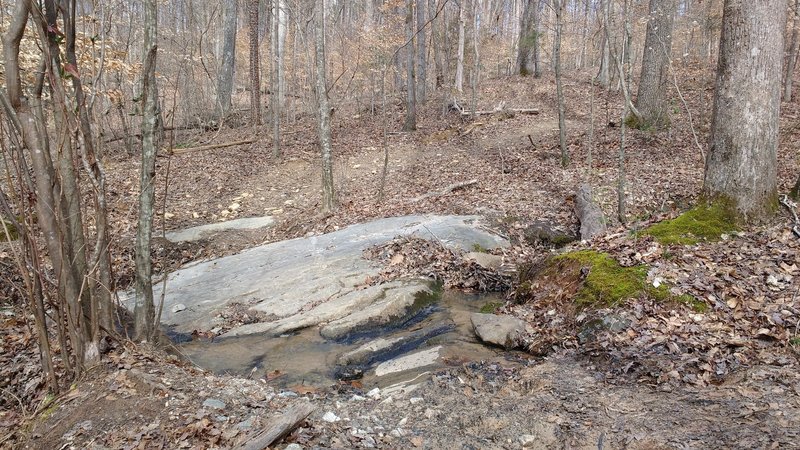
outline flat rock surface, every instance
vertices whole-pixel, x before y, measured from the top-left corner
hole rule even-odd
[[[181,242],[194,241],[212,236],[213,234],[231,230],[250,230],[262,228],[273,225],[274,221],[272,216],[265,216],[261,217],[243,218],[203,225],[177,231],[172,231],[165,234],[166,239],[172,242]]]
[[[219,313],[235,301],[268,316],[269,320],[233,328],[228,332],[228,336],[258,333],[282,333],[327,322],[343,323],[350,314],[363,311],[385,299],[386,289],[400,289],[411,284],[410,290],[425,288],[421,281],[401,282],[363,289],[367,276],[378,274],[379,266],[362,258],[362,252],[368,247],[386,242],[399,235],[411,235],[438,240],[448,247],[467,250],[477,246],[488,249],[508,246],[507,240],[485,228],[486,224],[477,216],[452,216],[417,215],[380,219],[369,223],[353,225],[328,234],[272,243],[249,249],[237,254],[188,266],[169,274],[161,323],[179,333],[190,333],[194,330],[209,330],[220,325]],[[134,296],[129,293],[121,295],[123,303],[132,309]],[[154,297],[160,299],[162,284],[154,284]],[[371,310],[377,314],[383,313],[383,308],[375,306]],[[370,319],[361,318],[353,324],[359,325]],[[181,303],[186,309],[172,308]],[[347,332],[339,330],[332,334],[340,335]]]

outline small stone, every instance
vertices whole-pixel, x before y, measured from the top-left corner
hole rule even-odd
[[[341,420],[341,418],[339,417],[331,411],[328,411],[323,415],[322,420],[326,422],[333,423],[337,422]]]
[[[408,419],[407,417],[403,417],[398,423],[397,427],[400,428],[404,426],[405,426],[408,421]]]
[[[375,388],[371,390],[367,393],[367,397],[372,398],[370,399],[376,400],[380,398],[380,389],[376,387],[377,388]]]
[[[206,407],[214,409],[218,409],[220,410],[225,408],[226,404],[223,402],[217,399],[211,398],[207,398],[203,403],[203,407]]]
[[[251,429],[253,425],[254,417],[249,417],[249,418],[241,422],[236,425],[236,428],[243,430],[247,430]]]
[[[421,397],[413,397],[409,399],[409,400],[411,404],[416,404],[424,401],[425,400]]]
[[[433,409],[429,408],[426,408],[424,412],[424,416],[428,419],[430,420],[434,418],[436,414],[436,413]]]
[[[397,438],[404,437],[402,436],[406,433],[401,429],[393,429],[390,433],[391,436]]]
[[[351,401],[363,401],[367,400],[367,398],[359,395],[353,395],[350,400]]]
[[[182,303],[177,303],[179,304],[174,305],[171,310],[173,313],[177,313],[182,311],[186,309],[186,305]]]
[[[235,203],[230,204],[228,207],[229,210],[234,211],[238,210],[241,206],[239,203],[233,202]]]
[[[293,398],[298,397],[298,394],[296,392],[292,391],[284,391],[280,393],[279,392],[278,396],[284,398]]]
[[[296,443],[290,443],[283,449],[286,450],[303,450],[303,447],[300,445]]]
[[[526,434],[519,437],[519,440],[522,445],[523,448],[529,448],[534,446],[536,442],[536,436],[528,434]]]

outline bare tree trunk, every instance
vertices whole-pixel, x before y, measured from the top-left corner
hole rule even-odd
[[[650,0],[649,7],[649,16],[641,71],[636,102],[636,108],[640,114],[640,123],[633,124],[639,129],[662,128],[668,125],[669,121],[667,101],[666,97],[669,77],[669,67],[671,54],[673,19],[675,12],[675,5],[674,0]]]
[[[416,38],[417,70],[417,86],[416,99],[421,103],[425,103],[427,96],[426,88],[427,72],[426,60],[427,54],[425,24],[426,20],[425,13],[425,0],[417,0],[416,10],[417,32]]]
[[[143,105],[142,134],[142,148],[139,207],[139,217],[135,248],[136,270],[135,297],[135,338],[139,340],[152,341],[156,327],[152,285],[152,266],[150,254],[150,245],[154,212],[155,174],[156,133],[158,125],[158,104],[155,75],[157,52],[157,0],[144,0],[144,37],[142,91]]]
[[[794,13],[792,25],[791,42],[788,52],[784,80],[784,94],[783,92],[784,101],[788,102],[792,100],[793,77],[798,55],[798,51],[800,46],[800,0],[795,0],[793,11]]]
[[[406,117],[403,129],[405,131],[412,131],[416,130],[416,108],[414,54],[414,13],[413,15],[414,0],[406,0],[406,17],[405,21],[406,29],[406,71],[407,75],[406,82]]]
[[[561,60],[561,44],[563,23],[564,5],[565,0],[553,0],[553,4],[555,12],[556,18],[555,38],[553,55],[557,94],[558,108],[559,132],[559,144],[561,152],[561,164],[565,169],[569,164],[569,155],[567,150],[566,139],[565,108],[565,101],[563,91]]]
[[[326,78],[325,43],[325,5],[324,0],[315,0],[314,18],[315,22],[315,56],[316,90],[318,106],[318,131],[322,162],[322,188],[323,192],[321,209],[324,214],[334,211],[336,204],[333,177],[333,170],[331,132],[331,113],[328,98]]]
[[[235,49],[237,25],[237,8],[238,0],[225,0],[223,4],[222,48],[221,62],[217,78],[217,97],[215,113],[218,118],[224,118],[230,112],[234,78],[235,62]]]
[[[279,158],[281,154],[280,137],[280,124],[281,112],[279,71],[281,58],[280,57],[280,18],[280,4],[279,0],[272,0],[272,35],[271,44],[272,54],[271,89],[270,96],[272,124],[273,126],[273,149],[272,154],[273,158]]]
[[[601,0],[601,12],[603,19],[603,27],[605,31],[603,34],[602,43],[601,62],[598,74],[596,80],[602,87],[607,88],[610,82],[610,66],[611,62],[610,51],[609,26],[609,7],[608,5],[611,0]]]
[[[259,38],[259,0],[248,0],[249,47],[250,57],[249,71],[250,77],[250,92],[251,124],[254,126],[261,124],[261,92]]]
[[[541,8],[542,0],[535,0],[534,5],[533,17],[534,25],[534,33],[537,38],[536,43],[533,47],[534,78],[541,78],[541,47],[540,43],[541,31]]]
[[[534,50],[539,44],[539,38],[535,28],[535,22],[534,18],[539,0],[525,0],[525,4],[524,9],[520,17],[518,48],[515,67],[515,73],[525,76],[531,73],[531,66]]]
[[[461,0],[459,7],[458,32],[458,39],[457,62],[454,87],[458,93],[462,93],[463,91],[464,58],[465,36],[465,9],[463,4],[465,0]]]
[[[779,117],[786,9],[785,0],[725,0],[724,5],[709,152],[706,162],[703,192],[706,200],[723,202],[735,213],[738,220],[744,223],[760,223],[772,217],[777,209],[777,152],[779,136]]]
[[[446,17],[440,17],[432,22],[431,33],[431,43],[434,53],[435,88],[438,89],[444,86],[445,82],[444,53],[444,33],[446,33]],[[437,12],[437,0],[428,0],[428,7],[430,16],[434,17]],[[443,8],[442,14],[446,13]]]

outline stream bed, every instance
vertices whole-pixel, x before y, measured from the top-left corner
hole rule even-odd
[[[294,333],[279,336],[255,335],[192,341],[178,344],[181,352],[195,364],[219,374],[233,374],[254,378],[263,378],[276,387],[284,388],[301,385],[316,387],[330,386],[339,380],[359,379],[364,387],[383,387],[417,378],[426,373],[449,365],[460,365],[470,361],[507,359],[512,353],[482,344],[475,335],[470,320],[470,315],[488,303],[502,303],[502,294],[470,294],[446,289],[439,300],[420,311],[402,327],[379,329],[342,340],[327,340],[320,336],[319,327],[309,327]],[[402,341],[402,345],[396,345],[360,358],[355,364],[353,353],[371,344],[388,340]],[[418,360],[405,369],[410,360]]]

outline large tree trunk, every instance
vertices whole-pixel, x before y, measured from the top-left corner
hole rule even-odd
[[[417,30],[416,42],[417,68],[417,75],[416,79],[417,83],[416,93],[417,101],[424,104],[427,96],[426,88],[427,70],[426,64],[427,50],[426,46],[425,17],[425,0],[417,0],[416,10]]]
[[[446,30],[446,22],[445,17],[439,17],[432,22],[431,31],[431,42],[433,47],[434,55],[435,83],[435,88],[438,89],[445,85],[445,79],[444,42]],[[433,17],[437,14],[437,0],[428,0],[428,7],[430,16]],[[444,8],[441,13],[442,16],[445,14]]]
[[[656,128],[661,128],[667,125],[669,121],[666,94],[668,84],[672,37],[673,19],[675,12],[675,5],[674,0],[650,0],[649,7],[649,16],[641,71],[636,102],[636,108],[639,112],[641,121],[638,125],[639,129]]]
[[[406,28],[406,70],[407,74],[406,83],[407,92],[406,101],[406,117],[403,129],[405,131],[412,131],[416,130],[416,107],[414,53],[414,16],[413,12],[414,0],[406,0],[406,18],[405,22]]]
[[[150,246],[155,205],[154,200],[155,156],[157,145],[158,110],[155,72],[157,53],[157,0],[146,0],[144,4],[144,38],[142,90],[142,96],[144,103],[142,125],[142,148],[139,207],[139,217],[135,248],[136,272],[135,295],[135,339],[150,341],[154,335],[155,323],[155,312],[152,285],[152,266],[150,254]]]
[[[223,2],[223,14],[221,62],[217,76],[217,98],[215,110],[217,118],[224,118],[230,112],[233,87],[235,64],[235,49],[237,25],[237,8],[238,0],[227,0]]]
[[[463,91],[464,58],[465,36],[465,13],[464,2],[467,0],[461,0],[459,7],[458,32],[458,37],[457,62],[454,87],[458,93],[462,93]]]
[[[249,49],[250,57],[249,69],[250,81],[250,92],[251,124],[255,126],[261,124],[261,90],[259,40],[259,0],[248,0]]]
[[[784,100],[788,102],[792,100],[793,75],[798,55],[798,51],[800,46],[800,0],[795,0],[793,9],[794,13],[792,25],[791,42],[787,57],[787,61],[785,69],[784,84]]]
[[[719,201],[731,209],[741,223],[756,223],[764,221],[773,215],[777,208],[777,156],[782,69],[786,12],[785,0],[725,0],[712,122],[709,153],[706,162],[704,182],[704,195],[707,201]]]
[[[329,213],[335,209],[335,197],[332,166],[331,118],[326,79],[325,44],[325,16],[324,12],[325,6],[324,0],[315,0],[314,18],[315,22],[315,56],[316,90],[318,105],[318,132],[322,161],[322,187],[323,192],[321,209],[323,213]]]

